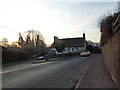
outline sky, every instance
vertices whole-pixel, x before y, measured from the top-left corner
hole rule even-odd
[[[86,39],[95,42],[99,42],[100,40],[100,34],[99,30],[100,30],[98,23],[99,23],[100,19],[115,12],[116,12],[117,4],[118,3],[114,2],[116,0],[110,0],[110,2],[103,0],[97,0],[100,2],[96,2],[93,0],[84,0],[84,2],[79,0],[63,0],[56,0],[58,1],[53,0],[47,1],[49,0],[44,0],[44,2],[40,0],[0,0],[0,39],[2,39],[4,37],[8,38],[9,41],[16,41],[18,40],[19,32],[21,32],[29,30],[39,30],[44,37],[45,39],[46,44],[49,46],[54,41],[53,37],[56,36],[58,36],[58,38],[67,38],[82,37],[83,33],[87,34],[86,35]]]

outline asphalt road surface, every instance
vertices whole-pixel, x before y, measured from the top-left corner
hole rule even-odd
[[[78,81],[80,79],[83,72],[86,68],[92,62],[92,58],[93,58],[99,55],[93,55],[88,57],[84,57],[76,56],[67,58],[57,61],[53,61],[42,64],[38,63],[39,64],[31,64],[32,66],[26,68],[14,70],[11,70],[7,72],[3,72],[2,75],[2,87],[5,88],[74,88]]]

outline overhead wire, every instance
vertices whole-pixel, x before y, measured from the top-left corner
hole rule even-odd
[[[0,24],[1,27],[6,29],[7,30],[18,34],[20,32],[16,32],[16,31],[9,28],[5,26],[1,25]]]

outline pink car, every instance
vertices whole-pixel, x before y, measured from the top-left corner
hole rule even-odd
[[[87,52],[85,51],[83,52],[82,53],[81,51],[80,56],[90,56],[90,52],[88,50]]]

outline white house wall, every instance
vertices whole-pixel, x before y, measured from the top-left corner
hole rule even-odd
[[[66,47],[63,51],[63,53],[67,54],[68,53],[73,53],[78,52],[77,48],[73,47],[68,47],[70,48]]]

